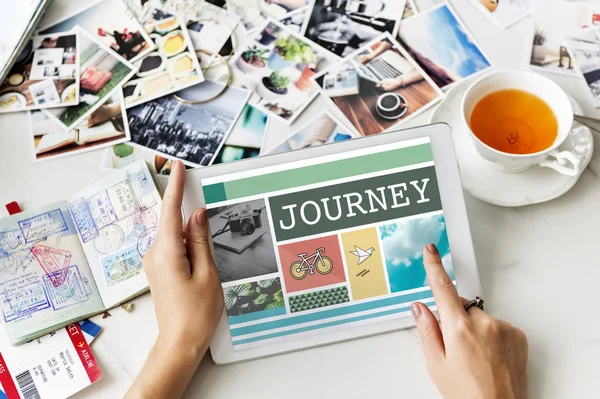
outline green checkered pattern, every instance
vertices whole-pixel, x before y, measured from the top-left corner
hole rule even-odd
[[[289,297],[289,302],[291,313],[299,312],[318,308],[349,302],[348,288],[344,286],[334,288]]]

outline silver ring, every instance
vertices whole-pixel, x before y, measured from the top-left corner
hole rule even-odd
[[[484,302],[483,298],[482,298],[478,296],[473,300],[471,300],[467,303],[464,306],[465,311],[468,311],[471,307],[475,306],[482,310],[483,312],[484,308],[484,305],[483,307]]]

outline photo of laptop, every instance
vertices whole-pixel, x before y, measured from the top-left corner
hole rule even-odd
[[[415,69],[406,59],[396,52],[392,50],[387,50],[374,59],[363,64],[355,60],[351,60],[359,75],[361,77],[374,83],[378,83],[383,80],[396,78]]]

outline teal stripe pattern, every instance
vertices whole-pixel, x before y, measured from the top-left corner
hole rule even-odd
[[[233,325],[253,321],[279,316],[286,314],[286,307],[277,307],[279,308],[270,309],[236,316],[232,316],[228,317],[228,324]]]
[[[286,327],[304,323],[318,321],[340,316],[396,305],[403,303],[416,301],[431,298],[433,295],[430,289],[425,291],[398,296],[386,298],[379,300],[326,310],[318,312],[300,315],[243,327],[236,327],[231,324],[231,335],[234,337]]]
[[[233,340],[234,347],[259,341],[291,335],[339,325],[377,318],[409,311],[410,306],[406,306],[406,307],[365,315],[355,317],[347,319],[329,322],[322,324],[298,328],[291,330],[274,333],[251,338],[237,340]],[[425,306],[432,306],[436,304],[432,301],[430,302],[425,302]]]

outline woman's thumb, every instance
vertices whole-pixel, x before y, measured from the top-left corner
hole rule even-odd
[[[437,320],[429,308],[422,303],[416,302],[411,305],[411,312],[415,321],[425,356],[428,361],[437,362],[439,358],[445,356],[445,349],[442,334]]]
[[[209,245],[209,234],[207,210],[204,208],[200,208],[192,214],[188,223],[187,222],[186,237],[186,244],[188,255],[192,264],[193,268],[201,267],[212,261],[212,258]]]

